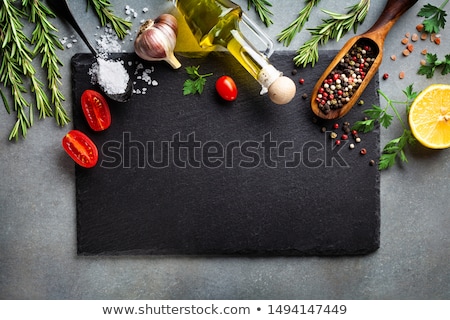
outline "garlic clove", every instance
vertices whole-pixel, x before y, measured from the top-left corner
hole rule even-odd
[[[178,61],[173,52],[175,47],[178,27],[176,18],[170,14],[163,14],[154,20],[149,19],[142,24],[134,44],[136,54],[142,59],[150,61],[160,61],[162,60],[167,62],[175,69],[181,68],[181,63]]]

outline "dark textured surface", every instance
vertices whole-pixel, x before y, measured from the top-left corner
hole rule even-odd
[[[200,65],[200,73],[213,72],[202,95],[182,96],[182,85],[187,76],[184,69],[173,71],[163,63],[155,63],[156,71],[152,74],[159,83],[157,87],[149,87],[146,95],[136,95],[126,104],[111,104],[113,124],[107,131],[100,133],[91,132],[85,123],[78,101],[83,90],[92,87],[87,74],[92,58],[86,53],[73,57],[74,126],[88,134],[98,146],[100,157],[98,165],[92,169],[76,168],[78,254],[130,254],[221,255],[341,255],[364,254],[376,250],[379,245],[379,174],[375,166],[369,166],[369,160],[379,158],[379,131],[362,136],[363,142],[351,151],[348,146],[352,139],[338,147],[319,129],[323,124],[331,131],[332,122],[313,124],[308,101],[300,96],[310,91],[333,53],[323,52],[320,65],[303,74],[305,85],[297,85],[297,96],[290,104],[283,106],[272,105],[267,96],[259,96],[259,86],[228,53],[212,53],[205,59],[181,58],[183,66]],[[226,73],[233,77],[239,89],[238,99],[232,103],[222,102],[215,93],[214,82],[219,76]],[[278,68],[297,82],[299,76],[291,76],[293,52],[275,53],[271,59]],[[177,136],[182,144],[170,144],[169,163],[162,168],[153,168],[149,153],[155,145],[156,160],[161,160],[161,145],[166,152],[169,141],[176,141]],[[372,81],[362,97],[367,105],[378,102],[376,81]],[[338,122],[348,121],[352,123],[363,116],[357,105],[350,113]],[[207,157],[206,153],[215,151],[223,146],[223,154]],[[135,55],[122,55],[125,61],[136,61]],[[362,146],[369,151],[364,157],[358,153]],[[142,87],[142,81],[137,80],[136,87]],[[272,148],[265,142],[270,137]],[[130,68],[132,74],[135,67],[134,63]]]
[[[35,113],[35,125],[29,131],[26,139],[13,143],[6,141],[16,120],[13,114],[9,115],[0,104],[0,177],[0,298],[5,299],[136,299],[140,300],[183,299],[256,299],[267,300],[294,299],[299,300],[332,299],[450,299],[450,293],[450,235],[449,194],[450,150],[428,150],[418,145],[406,148],[407,163],[400,163],[381,173],[380,193],[381,203],[380,249],[369,255],[332,258],[302,257],[273,257],[265,258],[193,256],[76,256],[75,165],[61,147],[61,139],[73,124],[60,128],[51,117],[41,121]],[[421,0],[398,21],[386,39],[384,58],[378,73],[391,75],[387,81],[380,78],[379,86],[390,99],[405,101],[403,90],[412,82],[416,91],[422,90],[432,83],[448,83],[448,77],[437,72],[430,80],[416,72],[422,58],[420,51],[426,48],[441,57],[450,52],[450,41],[442,41],[440,46],[430,45],[429,41],[416,41],[414,53],[407,58],[400,56],[404,46],[400,41],[407,31],[413,33],[421,18],[416,16],[419,8],[430,1]],[[122,44],[125,52],[133,52],[133,41],[142,19],[153,18],[164,12],[174,12],[171,1],[141,0],[127,1],[115,0],[113,10],[123,17],[128,17],[121,9],[130,4],[140,15],[133,22],[132,32]],[[266,29],[254,10],[246,10],[251,19],[267,32],[274,42],[276,51],[287,50],[276,38],[284,26],[297,17],[305,2],[285,0],[272,7],[274,25]],[[60,69],[62,77],[61,89],[66,99],[64,105],[68,111],[72,110],[70,60],[75,53],[89,51],[77,36],[78,41],[72,48],[57,52],[64,65]],[[85,1],[70,1],[74,12],[92,44],[104,33],[93,10],[87,10]],[[314,27],[322,23],[320,9],[325,8],[335,12],[344,12],[343,8],[353,5],[354,1],[347,0],[342,2],[328,1],[315,9],[303,31],[296,36],[289,48],[295,50],[311,37],[305,28]],[[385,5],[385,1],[371,1],[370,11],[357,32],[364,32],[375,22]],[[389,129],[380,128],[381,147],[404,132],[401,123],[395,119]],[[58,38],[74,34],[72,28],[59,19],[51,19],[58,29]],[[322,48],[338,50],[354,32],[350,32],[339,41],[330,41]],[[40,67],[41,59],[35,59],[34,63],[40,78],[45,80],[46,72]],[[247,8],[247,1],[236,0],[242,7]],[[400,106],[400,114],[405,121],[405,108]],[[405,79],[397,78],[400,71],[405,71]],[[32,102],[34,94],[29,90],[27,96]],[[186,35],[180,23],[180,36]],[[150,9],[145,14],[140,12],[143,7]],[[385,100],[380,98],[380,106],[386,106]],[[398,60],[392,61],[389,57],[395,54]],[[306,74],[299,67],[299,76]],[[362,109],[370,107],[366,103]]]

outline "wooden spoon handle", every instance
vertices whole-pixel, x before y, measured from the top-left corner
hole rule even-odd
[[[386,35],[390,29],[401,15],[414,5],[418,0],[388,0],[388,1],[383,11],[378,19],[375,23],[366,33],[381,32]]]

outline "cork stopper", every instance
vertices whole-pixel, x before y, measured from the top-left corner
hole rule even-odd
[[[281,76],[274,81],[270,86],[268,90],[269,98],[276,104],[282,105],[290,102],[294,97],[296,93],[296,87],[294,82],[289,78],[285,76]]]

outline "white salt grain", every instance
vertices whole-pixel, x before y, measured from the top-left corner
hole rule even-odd
[[[125,14],[128,15],[132,15],[135,19],[138,15],[137,12],[132,8],[128,5],[126,5],[125,8]]]

